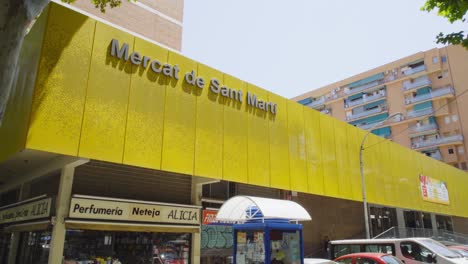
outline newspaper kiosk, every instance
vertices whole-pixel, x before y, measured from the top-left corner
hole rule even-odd
[[[312,219],[304,208],[298,204],[292,201],[246,196],[237,196],[226,201],[220,209],[215,220],[226,222],[226,221],[233,222],[233,235],[234,243],[233,247],[234,253],[233,258],[235,264],[303,264],[303,246],[302,225],[297,222]]]

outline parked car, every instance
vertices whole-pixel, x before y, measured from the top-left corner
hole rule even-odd
[[[404,239],[373,239],[351,240],[339,240],[330,242],[330,250],[332,258],[337,258],[346,254],[362,252],[370,252],[390,254],[396,257],[406,264],[436,263],[439,264],[459,264],[463,263],[468,264],[468,259],[466,259],[461,255],[449,249],[440,243],[430,238],[406,238]]]
[[[378,253],[354,253],[352,254],[348,254],[340,257],[334,260],[336,262],[339,264],[403,264],[403,262],[397,258],[390,254]]]

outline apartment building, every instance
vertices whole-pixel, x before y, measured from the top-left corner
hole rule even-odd
[[[179,51],[181,50],[182,38],[184,0],[160,0],[156,1],[152,0],[122,1],[120,8],[107,8],[105,12],[101,12],[90,0],[78,0],[71,5],[67,6],[108,22],[115,26],[119,27],[152,41],[156,42],[164,47]],[[63,4],[60,0],[57,0],[56,3]]]
[[[420,52],[398,60],[301,95],[294,98],[299,103],[317,110],[324,114],[332,116],[380,136],[389,139],[433,158],[447,163],[462,170],[467,170],[468,116],[468,51],[460,46],[448,46]],[[393,113],[403,113],[393,118],[386,120]]]

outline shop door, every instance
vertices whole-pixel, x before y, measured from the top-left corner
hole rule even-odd
[[[384,207],[371,206],[370,209],[371,232],[372,238],[397,225],[396,218],[396,209],[392,208]]]

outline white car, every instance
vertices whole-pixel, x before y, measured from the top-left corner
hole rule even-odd
[[[328,259],[312,258],[304,258],[304,264],[335,264],[337,263],[333,261]]]

